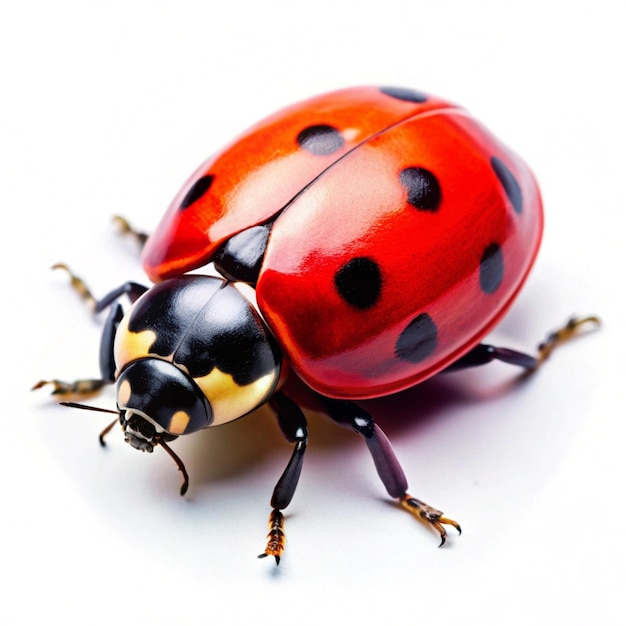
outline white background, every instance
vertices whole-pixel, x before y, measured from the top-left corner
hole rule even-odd
[[[0,432],[0,572],[0,623],[301,624],[383,623],[486,624],[622,624],[626,571],[624,539],[624,315],[617,307],[624,284],[624,46],[618,2],[395,1],[228,2],[54,1],[4,3],[0,13],[2,266],[3,405]],[[180,185],[200,161],[245,127],[280,106],[319,92],[361,83],[404,85],[432,92],[463,104],[531,163],[543,187],[547,229],[538,264],[518,301],[491,340],[527,350],[572,313],[598,312],[606,320],[602,330],[564,346],[538,375],[520,385],[513,368],[498,364],[431,382],[389,400],[370,403],[387,430],[410,478],[412,492],[462,522],[464,533],[438,551],[436,537],[387,501],[362,441],[313,415],[309,450],[301,483],[287,518],[288,547],[281,568],[255,558],[264,545],[269,496],[290,452],[268,413],[176,443],[192,476],[188,498],[178,497],[179,476],[164,453],[142,456],[125,445],[116,429],[103,452],[95,438],[108,417],[56,407],[44,392],[27,391],[38,378],[96,375],[99,326],[67,286],[66,276],[47,270],[57,260],[69,262],[100,294],[128,279],[144,278],[132,242],[119,239],[109,221],[112,213],[124,213],[142,228],[151,229]],[[111,394],[94,401],[110,407]]]

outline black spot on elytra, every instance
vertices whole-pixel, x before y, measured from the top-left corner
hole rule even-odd
[[[441,200],[441,189],[438,181],[434,174],[427,169],[415,167],[409,167],[400,172],[400,181],[407,191],[407,198],[409,203],[416,208],[420,210],[433,212],[438,210]]]
[[[370,258],[364,257],[355,257],[342,266],[336,273],[334,280],[337,291],[341,298],[351,305],[362,310],[372,307],[379,299],[382,286],[382,278],[378,264]]]
[[[204,195],[208,191],[212,184],[214,179],[213,175],[208,174],[195,181],[185,196],[180,205],[179,209],[184,210]]]
[[[417,103],[425,103],[428,99],[427,94],[419,91],[408,88],[396,87],[381,87],[380,91],[385,94],[396,99]]]
[[[305,128],[297,135],[297,141],[300,147],[308,152],[318,156],[328,155],[342,148],[345,142],[343,137],[338,129],[329,125],[322,124],[318,125],[313,125]]]
[[[521,188],[518,182],[510,170],[501,159],[493,155],[490,160],[491,166],[497,176],[514,208],[515,212],[519,214],[522,212],[523,206],[523,200]]]
[[[484,251],[481,259],[479,276],[480,280],[480,286],[483,292],[490,294],[494,293],[498,288],[502,282],[504,271],[504,265],[501,247],[496,243],[491,243]]]
[[[398,358],[413,363],[419,363],[433,353],[437,345],[437,328],[431,317],[426,313],[421,313],[410,322],[398,337],[395,348],[395,353]]]

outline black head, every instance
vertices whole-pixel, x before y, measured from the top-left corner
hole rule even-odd
[[[170,441],[180,435],[197,431],[210,425],[212,421],[212,412],[209,404],[201,391],[191,378],[173,364],[158,358],[145,358],[132,363],[123,370],[117,381],[117,402],[120,422],[124,431],[126,442],[138,450],[152,453],[153,447],[163,440]]]

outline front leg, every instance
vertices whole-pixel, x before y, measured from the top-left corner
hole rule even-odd
[[[363,437],[370,452],[380,479],[391,497],[398,500],[402,507],[413,515],[419,520],[437,531],[441,539],[440,547],[445,543],[447,535],[444,525],[451,525],[461,534],[461,527],[456,521],[443,516],[442,512],[436,509],[407,493],[408,485],[407,479],[388,439],[369,413],[353,402],[322,398],[323,404],[329,416],[339,424],[350,426]]]
[[[269,523],[270,530],[267,536],[267,542],[265,551],[258,558],[273,556],[278,566],[285,547],[284,518],[282,510],[288,506],[292,499],[300,476],[308,439],[308,429],[306,419],[300,407],[281,392],[277,392],[270,400],[270,406],[276,411],[280,427],[287,440],[295,445],[290,459],[287,466],[276,485],[271,500],[272,510],[270,514]]]
[[[32,391],[48,385],[52,386],[52,395],[65,399],[82,399],[99,393],[103,387],[114,382],[115,378],[114,343],[116,333],[123,316],[122,306],[115,301],[123,295],[127,294],[131,302],[135,302],[148,288],[133,282],[125,283],[99,300],[94,297],[91,291],[82,279],[74,274],[66,265],[61,263],[54,266],[54,269],[63,269],[68,273],[72,287],[93,311],[97,314],[113,304],[104,326],[101,339],[99,360],[101,377],[81,379],[75,381],[67,382],[58,379],[42,380],[33,385]]]
[[[117,329],[123,317],[123,311],[121,306],[118,302],[110,311],[103,329],[100,345],[100,370],[101,378],[86,378],[68,382],[57,379],[43,380],[36,383],[31,390],[36,390],[48,385],[52,387],[51,394],[64,400],[73,400],[84,399],[97,394],[108,384],[112,384],[115,380],[114,342]]]

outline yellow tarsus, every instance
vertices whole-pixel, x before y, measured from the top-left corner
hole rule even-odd
[[[561,328],[551,333],[544,342],[539,345],[538,350],[538,365],[541,365],[550,355],[556,347],[570,340],[571,338],[580,333],[583,326],[593,325],[593,327],[599,327],[601,323],[600,317],[593,315],[583,317],[578,318],[573,317]]]

